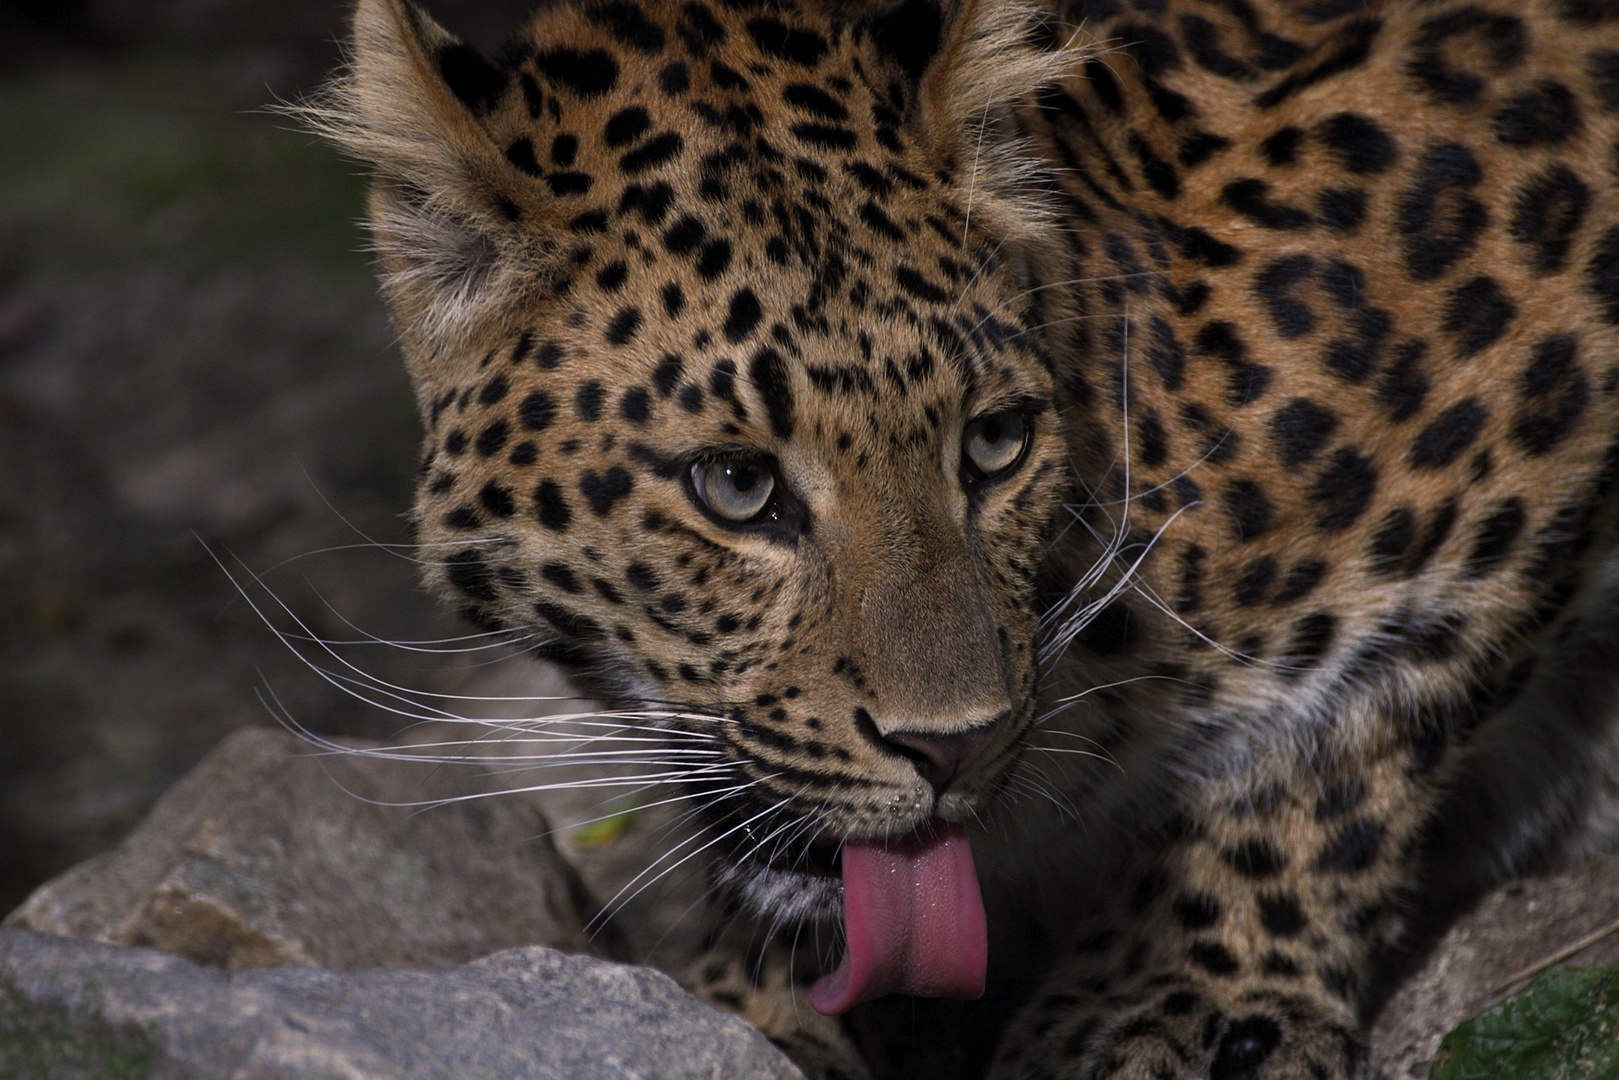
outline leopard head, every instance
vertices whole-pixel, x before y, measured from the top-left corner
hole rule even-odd
[[[1036,577],[1063,493],[1066,469],[1047,315],[1027,281],[1052,222],[1040,176],[1020,152],[1010,107],[1056,65],[1052,36],[1014,4],[905,2],[859,13],[808,3],[567,3],[547,7],[491,62],[400,0],[363,0],[356,17],[351,68],[312,111],[318,126],[374,169],[369,215],[383,281],[427,430],[415,518],[430,585],[480,626],[522,629],[688,755],[684,781],[722,853],[719,878],[745,902],[777,919],[829,918],[842,909],[838,848],[971,818],[1004,781],[1035,710]]]

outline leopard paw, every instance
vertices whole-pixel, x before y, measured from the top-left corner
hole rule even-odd
[[[798,1066],[808,1080],[870,1080],[870,1072],[859,1052],[837,1019],[820,1015],[810,1008],[802,986],[792,979],[793,967],[782,949],[767,949],[763,955],[751,957],[720,947],[691,966],[679,979],[694,995],[722,1011],[736,1014],[760,1030]]]
[[[1131,1003],[1115,999],[1080,999],[1071,994],[1056,993],[1030,1007],[1008,1033],[991,1074],[992,1080],[1364,1080],[1367,1071],[1365,1041],[1351,1013],[1339,1003],[1265,989],[1216,995],[1180,984]]]

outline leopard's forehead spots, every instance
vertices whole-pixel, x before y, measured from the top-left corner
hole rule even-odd
[[[1019,384],[1018,327],[995,255],[969,227],[965,193],[898,133],[903,89],[874,86],[858,52],[836,50],[850,30],[839,27],[833,40],[776,19],[741,19],[693,5],[680,13],[574,14],[532,31],[545,45],[515,52],[516,87],[504,90],[509,108],[488,115],[507,158],[554,192],[566,222],[568,269],[556,284],[554,306],[519,343],[540,351],[529,361],[511,349],[513,372],[547,403],[571,396],[576,418],[684,429],[694,445],[719,438],[814,438],[864,446],[917,444],[981,397],[1036,392]],[[462,96],[485,111],[495,109],[483,82]],[[609,46],[590,47],[602,34],[621,47],[610,64],[596,64]],[[909,430],[893,431],[895,413],[915,415]],[[549,132],[548,162],[535,149],[539,133]],[[559,34],[578,38],[578,45],[557,45]]]

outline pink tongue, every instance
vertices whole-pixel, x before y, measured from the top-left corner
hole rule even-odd
[[[839,969],[815,982],[808,997],[813,1008],[825,1015],[839,1014],[857,1004],[893,992],[924,996],[976,999],[983,994],[987,961],[987,935],[984,911],[968,838],[963,826],[934,821],[909,836],[889,841],[850,841],[843,847],[842,864],[847,950]]]

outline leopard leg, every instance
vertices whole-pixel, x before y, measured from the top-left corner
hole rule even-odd
[[[787,942],[776,938],[759,948],[749,926],[733,927],[713,936],[707,951],[676,977],[694,995],[720,1010],[737,1015],[764,1033],[798,1066],[808,1080],[870,1080],[870,1071],[839,1019],[816,1013],[807,1002],[807,973],[816,969]]]
[[[1121,893],[1120,905],[1081,938],[1009,1029],[991,1074],[997,1080],[1359,1080],[1368,1069],[1360,1000],[1372,981],[1373,960],[1398,929],[1400,900],[1414,870],[1417,835],[1439,797],[1435,746],[1407,743],[1368,753],[1289,763],[1287,754],[1265,757],[1241,776],[1206,783],[1184,804],[1190,812],[1161,848],[1137,866]]]

